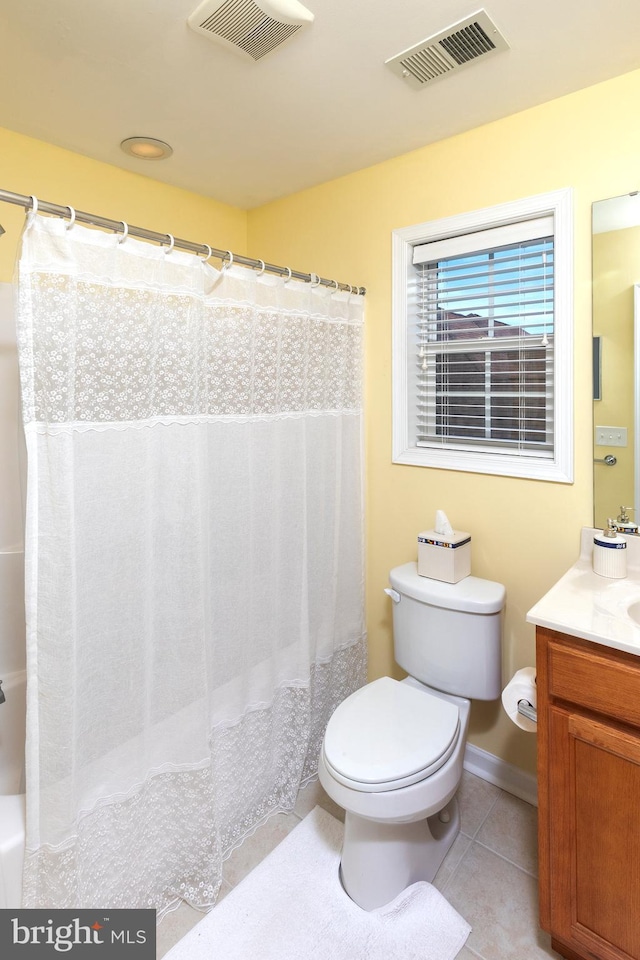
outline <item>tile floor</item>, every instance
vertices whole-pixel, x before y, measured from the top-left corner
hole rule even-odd
[[[536,808],[465,771],[458,796],[461,814],[461,830],[433,883],[473,928],[457,960],[509,960],[559,958],[551,948],[548,935],[539,930],[537,919],[537,865],[536,848],[537,814]],[[326,795],[316,781],[301,791],[293,812],[274,816],[239,848],[224,865],[222,897],[238,883],[318,804],[343,821],[344,813]],[[164,918],[157,931],[157,958],[161,957],[204,915],[184,905]]]

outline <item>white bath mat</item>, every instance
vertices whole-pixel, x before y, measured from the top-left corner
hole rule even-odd
[[[338,876],[343,827],[337,820],[317,806],[230,894],[169,951],[165,960],[321,960],[453,960],[466,941],[471,928],[431,884],[420,882],[408,888],[390,904],[376,911],[366,912],[351,901],[342,889]]]

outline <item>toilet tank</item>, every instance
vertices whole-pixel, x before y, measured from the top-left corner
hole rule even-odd
[[[412,677],[437,690],[471,699],[492,700],[500,697],[502,687],[501,664],[502,615],[506,592],[502,584],[470,576],[454,584],[418,576],[416,563],[408,563],[391,570],[389,580],[399,598],[393,601],[393,622],[395,661]]]

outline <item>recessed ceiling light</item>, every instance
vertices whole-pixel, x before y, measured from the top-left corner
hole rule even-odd
[[[154,138],[140,137],[132,137],[122,141],[120,145],[122,150],[126,153],[139,159],[150,160],[159,160],[168,158],[173,152],[171,146],[165,142]]]

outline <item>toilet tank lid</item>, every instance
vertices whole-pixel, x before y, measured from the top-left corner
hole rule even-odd
[[[481,614],[493,614],[503,610],[506,594],[505,586],[499,583],[472,576],[466,577],[454,584],[421,576],[417,572],[417,563],[412,562],[393,568],[388,576],[391,586],[401,594],[431,605],[459,611]]]

